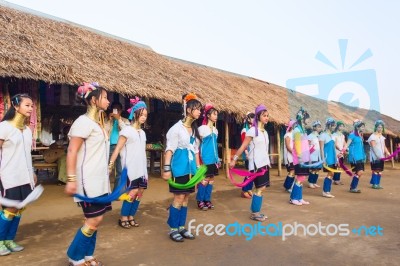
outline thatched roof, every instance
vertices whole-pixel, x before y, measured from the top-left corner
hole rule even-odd
[[[4,2],[0,2],[0,76],[41,80],[51,83],[79,84],[84,81],[96,81],[109,90],[128,95],[138,95],[170,102],[180,102],[181,95],[190,91],[195,92],[203,103],[211,102],[219,109],[236,117],[240,117],[260,103],[266,104],[270,111],[271,120],[277,124],[285,124],[301,104],[313,115],[322,118],[329,116],[326,110],[327,103],[301,94],[292,95],[290,91],[282,87],[248,77],[238,75],[208,67],[172,59],[140,46],[81,27],[74,25],[70,22],[51,19],[4,6]],[[335,108],[335,117],[349,123],[360,116],[350,107],[334,103],[329,103],[329,108]],[[400,131],[400,122],[385,116],[380,117],[387,122],[388,133],[395,135]],[[367,124],[371,124],[374,117]]]

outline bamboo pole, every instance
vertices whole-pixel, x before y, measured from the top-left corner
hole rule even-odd
[[[227,121],[225,121],[225,163],[226,178],[228,178],[229,174],[229,166],[231,158],[231,154],[229,146],[229,126]]]
[[[393,154],[393,138],[394,137],[390,136],[390,153]],[[394,158],[391,159],[392,163],[392,164],[393,169],[395,165],[394,162]]]
[[[281,148],[280,143],[281,145],[280,134],[280,129],[278,125],[277,128],[277,141],[278,157],[278,176],[281,176],[282,167],[281,166]]]

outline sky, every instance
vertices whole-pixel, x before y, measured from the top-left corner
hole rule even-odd
[[[395,73],[399,70],[400,54],[399,14],[400,8],[400,1],[344,0],[331,1],[305,0],[258,1],[254,0],[204,0],[200,1],[188,0],[150,0],[144,1],[130,0],[115,0],[111,1],[99,0],[71,0],[67,1],[53,0],[7,0],[9,2],[83,25],[136,42],[150,46],[157,53],[209,66],[267,81],[326,100],[340,101],[350,105],[376,110],[400,120],[400,113],[396,107],[396,99],[400,99],[400,75]],[[268,107],[268,98],[264,102]]]

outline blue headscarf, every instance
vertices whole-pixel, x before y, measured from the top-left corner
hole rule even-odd
[[[130,99],[130,102],[132,106],[127,110],[130,114],[128,119],[131,121],[133,120],[134,112],[140,109],[147,109],[147,105],[137,97],[133,98],[135,99]]]

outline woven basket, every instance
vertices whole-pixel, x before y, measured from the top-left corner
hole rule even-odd
[[[43,152],[43,157],[45,162],[48,163],[52,163],[56,162],[59,158],[63,156],[65,153],[63,149],[48,149]]]

